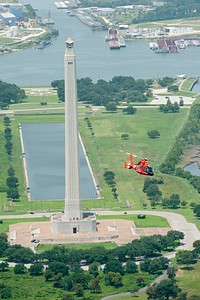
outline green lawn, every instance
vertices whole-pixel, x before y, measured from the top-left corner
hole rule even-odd
[[[111,250],[115,248],[116,248],[116,244],[112,242],[102,242],[100,243],[81,244],[65,244],[65,248],[80,249],[84,249],[82,250],[89,249],[96,247],[104,247],[106,249]],[[52,249],[55,245],[46,245],[40,244],[39,246],[38,244],[37,251],[39,253],[41,253],[48,250]]]
[[[179,191],[180,199],[188,202],[186,209],[182,210],[183,214],[190,219],[192,218],[192,213],[188,203],[192,202],[199,201],[199,194],[190,186],[186,180],[173,176],[164,175],[159,173],[158,168],[159,164],[165,159],[166,155],[171,148],[180,129],[183,125],[188,115],[188,109],[182,109],[178,114],[163,114],[156,108],[137,108],[137,113],[134,115],[124,115],[121,109],[114,113],[107,113],[105,109],[101,109],[95,113],[91,114],[91,108],[79,108],[79,129],[98,185],[100,189],[101,199],[86,199],[82,201],[84,210],[102,208],[116,210],[127,210],[127,205],[132,209],[143,209],[144,202],[150,210],[150,203],[147,199],[146,194],[142,192],[145,177],[131,170],[123,169],[123,162],[128,160],[128,155],[118,150],[129,152],[131,151],[139,157],[133,159],[136,163],[141,157],[147,157],[150,163],[155,170],[155,178],[161,176],[164,180],[164,184],[159,186],[162,192],[164,197]],[[16,214],[32,210],[37,211],[46,211],[63,210],[64,205],[64,201],[35,201],[27,202],[25,193],[24,180],[21,157],[21,144],[20,146],[18,123],[24,123],[47,122],[64,122],[64,115],[51,115],[47,110],[44,116],[45,106],[39,115],[37,110],[35,115],[28,114],[22,115],[15,115],[12,119],[11,127],[13,136],[13,154],[10,160],[6,154],[3,141],[0,145],[0,152],[2,159],[0,162],[0,187],[5,189],[5,183],[7,176],[7,169],[11,164],[17,171],[17,176],[19,180],[20,200],[11,207],[6,198],[6,193],[0,193],[1,204],[0,209],[2,214],[6,204],[9,213]],[[119,196],[117,200],[114,198],[110,187],[105,183],[103,175],[106,170],[110,170],[115,173],[115,177],[117,192]],[[20,104],[28,107],[37,107],[41,101],[40,96],[30,96],[27,98],[28,104]],[[55,107],[59,103],[56,95],[44,96],[50,106]],[[160,133],[160,138],[154,139],[148,138],[147,132],[154,129],[158,129]],[[1,116],[0,121],[0,135],[2,142],[4,139],[4,130],[3,119]],[[84,117],[88,117],[92,125],[92,132],[94,132],[94,136],[91,135],[91,131],[88,127]],[[121,135],[125,133],[129,135],[129,140],[122,140]],[[50,113],[59,113],[53,109]],[[198,220],[194,220],[197,224]]]
[[[144,202],[146,202],[146,196],[142,191],[145,178],[135,172],[123,168],[123,162],[128,160],[128,155],[119,151],[132,152],[137,155],[148,158],[153,168],[156,168],[155,177],[162,175],[167,184],[162,185],[163,193],[167,194],[179,190],[181,199],[186,200],[188,187],[187,182],[182,180],[180,190],[180,179],[173,176],[167,176],[159,174],[158,170],[158,166],[164,159],[167,153],[170,149],[180,128],[184,122],[187,114],[187,109],[182,109],[180,113],[175,116],[172,114],[163,114],[156,109],[144,109],[138,109],[137,115],[128,116],[124,116],[122,112],[97,114],[89,117],[95,137],[93,137],[83,118],[80,119],[80,132],[89,158],[93,169],[101,188],[101,194],[104,196],[103,207],[108,208],[126,207],[128,201],[133,209],[141,209]],[[119,197],[119,201],[113,200],[111,190],[104,180],[103,175],[106,170],[112,170],[115,174],[117,190]],[[160,134],[160,138],[156,139],[149,139],[147,135],[147,131],[152,129],[159,129]],[[200,196],[193,190],[189,197],[197,200]],[[125,141],[121,140],[121,135],[125,133],[129,134],[129,139]],[[137,162],[140,157],[133,159]]]
[[[125,215],[111,215],[101,216],[97,216],[97,220],[108,219],[117,219],[130,220],[134,222],[136,226],[136,227],[141,228],[161,227],[162,228],[170,227],[166,219],[165,218],[154,216],[148,215],[147,214],[145,219],[138,219],[137,215],[134,215],[129,214]],[[145,210],[144,213],[145,215]]]
[[[190,91],[191,86],[193,85],[196,80],[196,78],[187,78],[184,82],[181,87],[181,90],[188,91]]]
[[[191,270],[188,270],[179,268],[176,278],[179,286],[182,290],[183,292],[187,292],[188,296],[197,295],[199,296],[200,295],[199,291],[200,291],[199,287],[199,283],[200,265],[200,261],[198,261],[197,264],[193,265]]]
[[[47,221],[50,219],[45,217],[37,218],[27,218],[21,219],[23,218],[17,219],[17,217],[16,215],[16,219],[4,219],[2,220],[3,222],[4,223],[0,224],[0,232],[7,232],[9,231],[9,227],[10,225],[24,222],[38,222]]]

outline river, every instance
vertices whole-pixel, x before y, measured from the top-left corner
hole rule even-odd
[[[155,54],[148,46],[148,41],[140,40],[127,43],[127,47],[119,50],[110,50],[104,39],[106,31],[91,31],[91,29],[82,23],[75,17],[71,17],[66,14],[65,10],[58,10],[55,6],[53,0],[24,0],[23,5],[30,3],[34,9],[38,9],[38,14],[47,19],[49,12],[51,18],[55,23],[54,28],[59,30],[59,37],[55,40],[53,45],[42,50],[35,49],[34,47],[26,50],[0,56],[0,79],[10,83],[14,83],[21,86],[50,85],[51,81],[64,78],[64,62],[65,42],[69,35],[72,37],[75,43],[75,51],[77,62],[77,77],[80,78],[90,77],[94,82],[100,79],[110,80],[115,76],[131,76],[135,78],[155,78],[167,76],[174,76],[177,74],[186,74],[189,76],[200,76],[200,47],[189,47],[181,51],[177,54]]]

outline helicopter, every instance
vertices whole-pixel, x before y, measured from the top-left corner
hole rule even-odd
[[[135,171],[141,175],[150,176],[154,176],[154,173],[152,168],[149,164],[147,158],[144,158],[142,159],[136,164],[133,163],[133,155],[131,151],[128,164],[127,162],[124,162],[124,168],[130,169],[134,169]]]

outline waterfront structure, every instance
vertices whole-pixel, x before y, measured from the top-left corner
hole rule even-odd
[[[56,214],[52,216],[52,229],[54,233],[67,233],[65,234],[96,232],[96,218],[94,214],[89,214],[85,215],[82,211],[82,207],[80,197],[80,177],[79,148],[78,123],[77,100],[76,70],[76,59],[74,51],[74,43],[70,36],[66,42],[66,50],[64,58],[65,72],[65,208],[63,214]]]

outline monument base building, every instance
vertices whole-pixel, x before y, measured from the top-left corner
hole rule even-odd
[[[96,232],[96,218],[95,214],[88,215],[79,220],[76,219],[66,220],[65,215],[64,213],[56,213],[58,214],[53,214],[51,217],[51,228],[53,233],[58,234],[75,234],[80,233],[82,234],[92,232]]]

